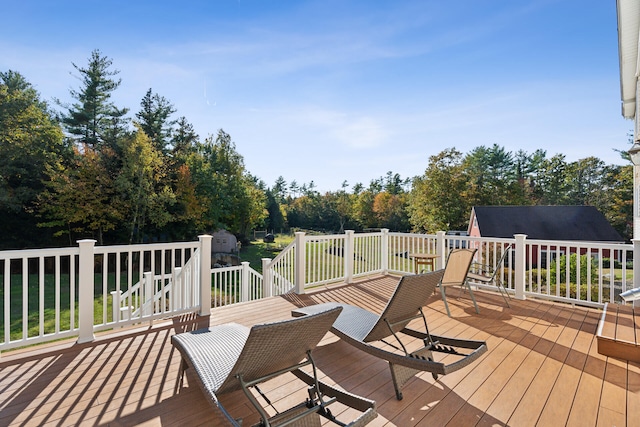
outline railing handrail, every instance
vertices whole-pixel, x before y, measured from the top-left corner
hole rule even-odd
[[[296,245],[296,241],[293,241],[290,243],[272,259],[270,263],[271,265],[275,264],[280,261],[285,257],[287,253],[292,251],[295,250]]]
[[[155,249],[191,249],[197,247],[198,242],[189,241],[191,242],[180,242],[158,243],[141,244],[123,245],[105,245],[100,246],[96,245],[93,252],[97,255],[101,254],[117,252],[125,252],[130,251],[134,252],[139,251],[152,251]]]
[[[628,250],[633,249],[633,245],[629,243],[619,242],[605,242],[583,241],[552,240],[531,239],[527,239],[527,245],[548,245],[546,246],[574,247],[578,246],[581,247],[599,249],[609,249],[614,250],[623,248]]]
[[[0,251],[0,260],[7,259],[34,258],[41,257],[45,257],[79,255],[79,247],[66,247],[64,248],[44,248],[40,249],[4,250]]]

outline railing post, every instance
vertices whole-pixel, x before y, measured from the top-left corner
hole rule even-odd
[[[526,271],[526,242],[527,234],[514,234],[515,242],[515,257],[514,261],[515,267],[515,280],[514,284],[515,288],[515,299],[526,300],[524,289],[525,291]]]
[[[273,276],[272,271],[270,267],[271,259],[269,258],[262,258],[262,274],[263,278],[262,289],[262,298],[270,297],[272,296],[273,282]]]
[[[345,236],[344,259],[344,265],[345,283],[349,284],[353,281],[354,267],[354,230],[345,230]]]
[[[296,293],[303,294],[304,292],[306,277],[306,255],[305,232],[295,232],[295,271],[294,275],[295,279],[294,288]]]
[[[241,292],[240,299],[243,303],[250,300],[250,272],[249,268],[250,262],[246,261],[241,262],[242,267],[241,274]]]
[[[436,263],[436,270],[442,269],[445,267],[447,254],[446,253],[445,231],[436,231],[436,255],[438,255],[435,261]]]
[[[200,267],[199,281],[200,283],[200,310],[199,314],[202,316],[207,316],[211,314],[211,245],[212,235],[199,235]]]
[[[389,229],[383,227],[381,230],[381,262],[382,274],[388,274],[389,266]]]
[[[79,294],[78,298],[79,334],[77,342],[82,343],[93,341],[95,337],[93,332],[94,314],[94,249],[96,240],[88,239],[77,241],[79,245]]]

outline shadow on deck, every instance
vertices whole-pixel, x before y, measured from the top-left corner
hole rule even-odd
[[[480,291],[475,293],[481,312],[477,315],[468,296],[448,289],[452,318],[447,317],[443,303],[436,295],[430,300],[426,313],[431,331],[438,334],[486,341],[490,350],[475,363],[435,381],[428,372],[417,375],[405,387],[403,401],[396,401],[387,363],[344,344],[329,332],[314,353],[324,381],[376,401],[379,416],[371,425],[379,426],[540,425],[640,425],[640,364],[602,356],[597,351],[596,331],[602,311],[534,300],[512,301],[512,308],[506,308],[500,294]],[[351,303],[380,313],[397,283],[398,277],[384,276],[345,285],[322,288],[301,296],[294,294],[214,309],[210,318],[186,316],[148,327],[100,334],[93,343],[81,344],[63,342],[3,353],[0,359],[0,425],[68,425],[129,426],[211,425],[211,410],[189,371],[182,388],[176,389],[180,356],[172,347],[170,337],[175,333],[228,322],[250,325],[289,318],[292,308],[327,301]],[[245,426],[257,422],[257,417],[242,392],[221,396],[221,402],[233,416],[245,418]],[[263,388],[277,404],[285,404],[304,390],[293,390],[285,378]]]

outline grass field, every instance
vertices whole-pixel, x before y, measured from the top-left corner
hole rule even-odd
[[[240,253],[241,261],[247,261],[250,263],[250,267],[259,272],[262,273],[262,258],[269,258],[273,259],[279,252],[291,243],[294,239],[293,235],[279,234],[275,236],[275,243],[266,243],[261,240],[254,240],[249,245],[245,245],[241,248]]]

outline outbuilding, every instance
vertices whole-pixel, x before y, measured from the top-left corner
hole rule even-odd
[[[603,214],[593,206],[477,206],[472,208],[468,231],[469,235],[474,237],[512,238],[517,234],[525,234],[529,240],[624,243],[624,239],[620,235],[611,225]],[[549,250],[555,250],[555,245],[537,245],[532,248],[531,260],[533,265],[538,265],[537,255],[540,251],[543,255]],[[542,259],[540,267],[546,267],[546,259]],[[609,251],[604,251],[603,256],[610,257]],[[586,253],[586,249],[581,249],[581,254]]]

